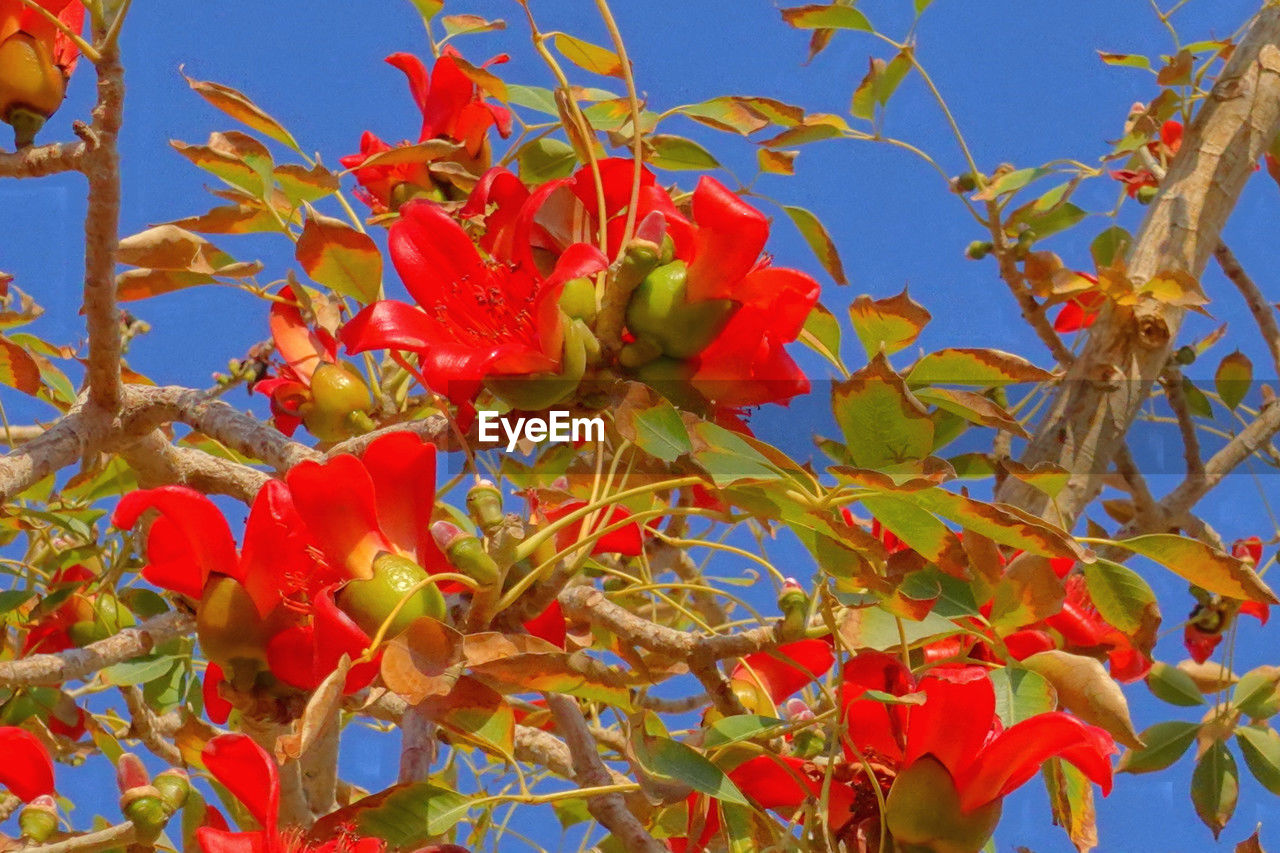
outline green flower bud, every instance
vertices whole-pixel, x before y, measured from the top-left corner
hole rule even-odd
[[[352,368],[346,364],[324,363],[317,367],[312,376],[310,384],[312,400],[302,407],[302,417],[309,431],[318,438],[325,441],[337,441],[350,437],[351,431],[348,419],[351,414],[357,412],[367,412],[372,406],[372,399],[367,385],[362,377]]]
[[[822,732],[812,727],[795,731],[792,741],[792,746],[795,756],[802,758],[811,758],[824,753],[826,748],[826,739]]]
[[[493,483],[487,480],[481,480],[468,491],[466,503],[470,517],[486,533],[499,527],[506,521],[503,511],[503,496]]]
[[[798,582],[791,578],[786,578],[778,600],[779,608],[783,615],[781,630],[782,637],[786,642],[801,639],[806,631],[810,601],[808,595]]]
[[[1178,364],[1184,366],[1193,364],[1197,358],[1197,352],[1193,347],[1184,345],[1175,352],[1174,361]]]
[[[972,172],[966,172],[951,179],[950,183],[952,191],[959,194],[973,191],[977,186],[977,182],[976,175]]]
[[[1144,205],[1150,204],[1155,198],[1159,191],[1158,187],[1147,185],[1139,188],[1135,194],[1135,198],[1138,203]]]
[[[414,588],[428,577],[426,571],[411,560],[399,555],[384,552],[374,560],[372,578],[349,581],[336,595],[336,604],[370,637],[374,636],[395,607],[407,596],[409,596],[388,627],[388,636],[394,636],[405,629],[415,620],[424,616],[441,620],[446,610],[444,599],[436,584],[426,584],[415,590]]]
[[[593,323],[597,311],[595,285],[591,279],[586,277],[579,277],[566,282],[562,291],[559,302],[559,307],[568,317],[582,320],[587,323]]]
[[[190,788],[189,777],[184,770],[176,768],[164,770],[153,779],[153,785],[160,794],[161,798],[172,811],[177,811],[185,805]]]
[[[197,637],[206,656],[226,668],[234,660],[265,662],[265,651],[268,638],[266,628],[251,597],[238,581],[224,576],[214,576],[206,585],[197,612]]]
[[[980,260],[986,257],[993,249],[993,244],[989,241],[973,241],[966,247],[965,254],[966,257],[973,260]]]
[[[455,526],[446,522],[437,522],[432,525],[431,532],[453,566],[483,587],[497,587],[502,583],[503,577],[501,570],[493,559],[486,551],[478,538],[465,533]]]
[[[58,827],[59,822],[56,802],[51,795],[40,795],[24,806],[19,815],[19,827],[23,837],[36,844],[42,844],[50,839]]]
[[[599,354],[599,342],[581,320],[574,320],[566,327],[561,370],[557,374],[545,373],[524,377],[502,378],[491,377],[484,382],[490,391],[513,408],[522,411],[541,411],[565,400],[576,390],[588,366]]]
[[[136,829],[139,840],[146,842],[154,841],[162,832],[173,812],[164,801],[156,788],[148,785],[128,790],[121,796],[120,807],[125,817],[131,821]]]

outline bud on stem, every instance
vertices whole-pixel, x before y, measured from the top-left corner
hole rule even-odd
[[[487,480],[480,480],[467,494],[466,503],[471,519],[487,534],[500,527],[505,522],[502,494],[492,482]]]
[[[783,615],[780,631],[782,639],[787,642],[794,641],[803,638],[806,633],[810,601],[808,595],[795,579],[786,578],[778,600],[779,608]]]
[[[27,804],[19,814],[19,826],[23,838],[38,844],[42,844],[50,839],[58,827],[58,815],[56,802],[51,795],[40,795]]]

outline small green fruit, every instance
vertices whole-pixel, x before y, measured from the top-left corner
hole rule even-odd
[[[885,813],[887,825],[896,842],[905,850],[934,853],[978,853],[994,833],[1001,812],[1001,801],[995,801],[966,813],[960,807],[959,794],[947,769],[932,756],[923,756],[896,777],[886,802]]]
[[[446,610],[444,598],[435,584],[426,584],[415,590],[416,586],[428,577],[426,571],[411,560],[397,554],[383,553],[374,561],[372,578],[349,581],[337,594],[336,603],[370,637],[374,636],[395,607],[407,596],[406,600],[388,627],[388,637],[397,634],[418,618],[425,616],[441,620]]]

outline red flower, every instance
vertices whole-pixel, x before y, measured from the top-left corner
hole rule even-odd
[[[117,527],[131,528],[147,509],[160,513],[151,523],[147,544],[148,564],[141,573],[150,583],[197,599],[198,634],[205,653],[218,667],[205,674],[217,696],[217,677],[227,672],[235,683],[252,687],[259,664],[286,683],[301,689],[314,689],[336,666],[343,654],[358,657],[370,640],[333,602],[333,591],[349,578],[315,559],[286,484],[272,479],[260,490],[247,520],[243,547],[239,556],[227,523],[215,505],[200,493],[183,486],[168,486],[126,494],[112,518]],[[354,667],[345,685],[350,692],[366,685],[377,672],[374,663]]]
[[[809,383],[784,347],[797,339],[821,289],[816,280],[799,271],[770,267],[768,256],[762,254],[770,229],[765,216],[713,178],[703,176],[693,194],[689,219],[673,209],[667,197],[655,201],[655,193],[642,194],[639,217],[661,214],[674,244],[675,259],[684,267],[673,272],[683,276],[685,306],[672,316],[654,316],[653,328],[647,328],[636,301],[644,298],[644,287],[637,291],[628,314],[629,332],[641,341],[656,335],[664,355],[690,362],[692,387],[719,407],[733,408],[788,401],[791,397],[808,392]],[[682,319],[696,323],[692,330],[683,329]]]
[[[261,828],[244,832],[232,832],[221,826],[207,824],[196,830],[196,839],[203,853],[382,853],[386,848],[385,842],[376,838],[360,838],[349,834],[321,843],[309,842],[302,828],[283,828],[279,826],[280,783],[275,761],[247,735],[234,733],[217,736],[206,744],[202,752],[203,762],[214,778],[236,797]]]
[[[74,69],[79,55],[75,43],[35,9],[17,0],[0,0],[0,79],[5,82],[0,88],[0,119],[14,126],[16,146],[20,148],[32,144],[35,135],[46,119],[55,112],[63,100],[66,84]],[[83,28],[85,6],[78,0],[39,0],[39,5],[73,31],[79,33]]]
[[[303,422],[316,437],[326,441],[337,441],[348,437],[358,430],[351,420],[358,413],[366,412],[372,403],[367,387],[361,377],[336,358],[337,343],[326,330],[309,328],[295,303],[293,289],[287,286],[280,291],[281,301],[272,304],[269,320],[275,351],[284,361],[276,369],[276,375],[256,382],[251,390],[269,396],[274,423],[281,432],[291,436]]]
[[[478,175],[488,167],[490,156],[487,131],[494,126],[504,138],[511,133],[512,121],[509,110],[486,101],[475,84],[458,65],[460,54],[447,47],[429,74],[418,57],[404,53],[393,54],[385,60],[405,73],[414,99],[424,117],[418,141],[441,140],[458,145],[457,152],[441,152],[440,156],[384,165],[362,166],[370,157],[393,148],[369,131],[363,134],[360,154],[342,157],[340,161],[345,168],[352,169],[361,188],[356,194],[378,214],[398,208],[400,203],[420,193],[443,200],[451,185],[460,178],[457,167],[461,165],[463,174]],[[432,162],[446,162],[454,168],[432,169]],[[505,55],[493,59],[491,63],[506,62]],[[470,190],[464,177],[460,190]]]
[[[586,243],[569,246],[550,273],[544,276],[535,265],[528,240],[520,240],[506,252],[483,258],[461,226],[435,205],[419,201],[403,206],[400,220],[389,229],[390,255],[416,306],[392,300],[379,301],[363,310],[347,324],[340,335],[349,352],[388,348],[418,353],[425,384],[459,402],[471,399],[484,379],[556,374],[561,368],[566,339],[566,325],[557,303],[565,282],[601,271],[607,264],[603,255]],[[538,200],[533,198],[520,225],[527,236]]]
[[[831,642],[826,639],[806,639],[779,646],[775,651],[754,653],[743,657],[730,673],[730,685],[749,712],[762,714],[774,714],[783,701],[826,673],[834,662]]]
[[[1175,120],[1168,120],[1161,126],[1159,137],[1147,143],[1145,148],[1162,166],[1166,166],[1180,148],[1183,134],[1183,124]],[[1143,188],[1157,186],[1159,182],[1155,175],[1149,168],[1136,169],[1111,170],[1109,174],[1112,178],[1125,184],[1126,195],[1135,199]],[[1140,112],[1145,108],[1139,103],[1134,109]]]
[[[1116,750],[1110,735],[1063,712],[1042,713],[1004,730],[995,713],[995,692],[985,668],[976,666],[938,666],[917,681],[895,657],[866,651],[847,663],[839,696],[843,715],[844,766],[832,769],[839,784],[832,784],[829,799],[829,824],[841,837],[849,837],[880,821],[878,797],[866,795],[873,784],[888,790],[886,819],[898,843],[922,844],[964,836],[977,850],[991,833],[1002,798],[1029,780],[1047,759],[1057,756],[1073,764],[1108,794],[1111,783],[1110,755]],[[789,815],[822,790],[822,771],[799,758],[762,756],[742,764],[729,775],[741,790],[760,805]],[[892,705],[864,696],[871,689],[899,696],[923,694],[923,704]]]
[[[1213,653],[1239,612],[1251,615],[1264,625],[1269,621],[1269,604],[1253,601],[1241,601],[1208,594],[1201,590],[1193,590],[1197,595],[1198,601],[1190,615],[1184,629],[1184,645],[1193,659],[1200,664],[1206,661]],[[1255,567],[1261,562],[1263,545],[1257,536],[1232,542],[1231,555]]]
[[[81,587],[96,577],[90,570],[79,564],[57,571],[49,582],[49,592],[74,585],[76,589],[54,610],[28,625],[22,648],[22,655],[34,653],[56,653],[80,645],[71,636],[72,626],[82,622],[93,622],[95,615],[92,600],[83,594]]]
[[[1056,331],[1063,334],[1076,332],[1089,327],[1095,322],[1106,302],[1105,295],[1095,290],[1081,293],[1064,304],[1055,318],[1053,326]],[[1097,284],[1096,276],[1078,271],[1077,275]]]
[[[0,754],[5,758],[0,764],[0,783],[26,803],[37,797],[54,793],[54,769],[52,760],[43,744],[31,733],[15,726],[1,726],[0,731]]]
[[[600,513],[592,523],[592,530],[597,531],[617,525],[621,526],[599,537],[593,546],[591,554],[616,553],[625,556],[639,556],[644,550],[644,532],[640,524],[635,522],[623,524],[632,514],[626,507],[616,505]],[[524,494],[529,502],[531,515],[542,518],[547,524],[553,523],[587,506],[587,502],[571,497],[561,489],[564,499],[557,499],[556,490],[529,490]],[[556,534],[555,543],[556,552],[565,551],[581,540],[583,527],[588,519],[584,518],[576,522],[571,523]]]

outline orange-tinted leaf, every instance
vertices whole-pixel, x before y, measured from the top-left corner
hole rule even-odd
[[[1269,587],[1261,580],[1248,563],[1211,548],[1200,541],[1171,534],[1150,534],[1118,541],[1116,545],[1157,562],[1182,577],[1210,592],[1241,600],[1251,600],[1273,604],[1280,603]]]
[[[623,71],[621,61],[617,54],[613,51],[560,32],[554,38],[555,47],[564,57],[577,66],[590,72],[606,76],[621,77]]]
[[[839,254],[834,242],[818,217],[804,208],[783,205],[783,209],[798,229],[819,262],[837,284],[844,285],[849,284]]]
[[[351,297],[366,305],[377,298],[381,286],[382,258],[372,238],[337,220],[309,210],[305,226],[296,246],[296,256],[303,268],[312,279],[341,295]]]
[[[1144,743],[1133,726],[1124,694],[1100,662],[1093,658],[1057,650],[1050,650],[1031,655],[1021,662],[1023,666],[1036,672],[1050,682],[1057,692],[1061,705],[1071,711],[1083,720],[1106,730],[1119,742],[1134,749],[1142,749]]]
[[[41,371],[35,360],[25,349],[6,338],[0,337],[0,382],[30,395],[36,395],[41,387]]]
[[[423,617],[416,620],[402,633],[387,644],[381,662],[381,674],[388,687],[412,705],[418,704],[428,697],[448,695],[463,673],[462,635],[450,627],[430,618]]]
[[[911,299],[905,288],[899,295],[885,299],[875,300],[865,294],[855,299],[848,310],[855,332],[866,350],[869,359],[882,350],[891,355],[913,344],[925,326],[932,318],[930,313],[922,306]]]
[[[195,80],[184,75],[190,87],[203,97],[211,104],[231,117],[300,153],[301,149],[295,139],[279,122],[264,111],[245,95],[237,90],[216,83]]]

